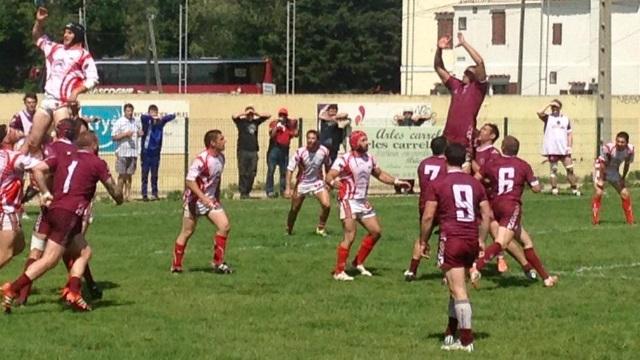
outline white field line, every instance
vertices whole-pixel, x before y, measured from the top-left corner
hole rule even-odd
[[[640,262],[632,262],[634,263],[623,264],[603,265],[587,266],[583,266],[571,271],[551,271],[552,274],[556,274],[564,276],[588,277],[603,278],[608,278],[612,276],[604,273],[604,272],[612,270],[623,269],[640,268]],[[616,278],[636,280],[640,279],[640,277],[623,275],[616,275]]]

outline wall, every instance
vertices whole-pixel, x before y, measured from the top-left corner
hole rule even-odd
[[[205,131],[214,128],[220,128],[228,139],[226,155],[227,165],[222,187],[237,184],[236,129],[230,118],[232,114],[242,111],[247,104],[253,104],[258,111],[274,113],[282,106],[288,107],[290,115],[297,117],[302,117],[305,131],[315,126],[315,111],[317,103],[336,102],[399,102],[422,101],[431,102],[433,111],[438,112],[437,121],[442,125],[445,119],[449,103],[449,96],[413,97],[390,95],[313,95],[279,96],[187,95],[135,95],[135,100],[185,100],[190,103],[189,136],[189,160],[202,149],[202,137]],[[503,129],[504,117],[508,118],[509,133],[521,139],[521,156],[531,163],[537,173],[545,176],[548,172],[548,165],[542,163],[544,159],[539,154],[541,146],[542,124],[534,114],[554,97],[499,96],[487,96],[478,117],[478,125],[488,122],[495,122]],[[560,98],[564,105],[563,111],[572,119],[575,133],[574,155],[577,160],[576,172],[581,177],[589,174],[596,149],[595,97],[585,96],[565,96]],[[613,97],[613,134],[624,129],[630,133],[632,143],[637,143],[640,138],[639,116],[640,112],[640,96]],[[162,192],[182,189],[184,176],[184,155],[172,155],[163,157],[160,172],[160,187]],[[0,119],[8,119],[22,107],[22,94],[2,94],[0,98]],[[257,181],[264,182],[266,171],[265,155],[268,142],[267,127],[265,123],[259,130],[261,149]],[[80,99],[96,99],[131,100],[134,95],[87,95]],[[135,175],[134,190],[139,189],[139,176]],[[634,163],[631,169],[638,170],[638,163]],[[108,158],[113,170],[113,158]],[[254,190],[255,195],[264,192]]]

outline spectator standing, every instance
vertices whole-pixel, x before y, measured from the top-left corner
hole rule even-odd
[[[270,140],[267,155],[267,162],[268,168],[266,182],[266,196],[272,198],[277,196],[274,190],[274,175],[277,166],[280,177],[280,194],[284,194],[286,186],[286,176],[291,138],[298,136],[298,120],[289,118],[288,111],[286,108],[281,108],[278,112],[278,119],[272,121],[269,125],[269,132]]]
[[[148,109],[148,114],[141,114],[141,121],[143,133],[141,141],[141,160],[142,164],[141,183],[141,192],[143,201],[148,201],[148,181],[149,171],[151,174],[152,199],[158,200],[158,175],[162,145],[164,126],[170,121],[176,119],[176,114],[168,114],[162,117],[159,116],[158,106],[151,104]]]
[[[120,117],[114,124],[112,130],[112,139],[115,143],[116,147],[116,170],[118,174],[118,186],[123,188],[123,193],[125,201],[129,201],[131,196],[131,191],[132,177],[136,169],[138,153],[138,137],[143,135],[142,125],[140,120],[136,120],[133,115],[134,108],[132,104],[128,103],[123,107],[124,116]]]
[[[239,180],[238,184],[241,199],[245,199],[249,198],[257,171],[257,166],[259,146],[257,134],[259,125],[272,117],[269,113],[261,114],[256,112],[253,106],[248,105],[242,113],[231,116],[238,130],[237,150],[238,168]]]
[[[13,115],[9,122],[9,127],[17,131],[16,135],[22,138],[26,137],[29,133],[33,122],[33,118],[35,114],[38,102],[36,94],[32,93],[26,93],[23,98],[24,109],[17,113]]]
[[[338,113],[338,104],[328,104],[320,112],[318,116],[320,123],[320,143],[329,149],[330,153],[331,162],[335,161],[340,147],[344,139],[345,133],[345,127],[349,124],[348,113]]]

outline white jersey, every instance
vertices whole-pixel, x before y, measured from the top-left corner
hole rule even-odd
[[[63,44],[52,42],[45,34],[37,40],[36,45],[45,53],[47,76],[45,87],[45,92],[48,98],[54,99],[61,102],[66,102],[74,89],[83,85],[89,89],[96,85],[98,81],[98,73],[93,59],[90,53],[82,47],[66,49]]]
[[[190,165],[186,179],[190,181],[195,181],[201,191],[208,197],[213,200],[218,200],[219,196],[218,191],[225,162],[224,154],[212,155],[206,149],[200,153]],[[198,197],[187,188],[184,193],[184,197],[185,201],[191,203],[198,202]]]
[[[542,154],[545,155],[568,155],[568,134],[572,132],[571,124],[569,118],[562,114],[556,116],[549,114],[542,120],[545,122],[544,129],[543,145]]]
[[[9,123],[9,127],[21,131],[26,137],[30,132],[33,121],[33,114],[31,114],[24,109],[13,116]]]
[[[330,160],[329,151],[325,146],[321,145],[315,151],[311,151],[306,147],[302,147],[296,150],[295,154],[289,161],[287,169],[293,173],[298,166],[299,170],[297,178],[298,184],[311,184],[323,180],[323,167],[330,167]]]
[[[621,164],[625,161],[629,163],[633,162],[634,158],[634,146],[630,144],[627,144],[627,147],[621,151],[617,149],[615,143],[612,142],[605,144],[602,148],[601,154],[598,159],[598,160],[604,163],[606,171],[607,176],[610,177],[615,174],[619,174],[619,168]]]
[[[22,194],[24,169],[34,165],[34,159],[22,154],[18,151],[6,150],[0,150],[0,202],[2,206],[1,213],[6,214],[14,213],[22,209]]]
[[[371,175],[374,169],[378,168],[378,164],[375,158],[369,154],[360,155],[355,152],[349,152],[339,156],[330,169],[339,171],[338,178],[340,182],[340,187],[338,195],[338,200],[351,199],[366,199]]]

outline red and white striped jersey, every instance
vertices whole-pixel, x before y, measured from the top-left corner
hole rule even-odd
[[[22,199],[23,177],[25,168],[33,165],[35,160],[17,151],[7,150],[0,150],[0,202],[2,206],[1,212],[7,214],[19,211],[22,207]]]
[[[221,178],[225,163],[225,158],[223,154],[213,155],[207,150],[204,150],[197,156],[191,164],[187,173],[186,180],[195,181],[201,191],[208,197],[213,200],[219,200],[219,196],[218,189],[220,184]],[[185,201],[190,202],[194,202],[198,201],[198,198],[190,189],[186,188],[184,194]]]
[[[311,184],[323,179],[323,167],[330,167],[330,160],[329,151],[325,146],[321,145],[317,149],[310,151],[306,146],[298,148],[295,154],[289,161],[287,169],[292,172],[298,167],[299,171],[297,176],[298,184]]]
[[[33,118],[33,114],[31,114],[25,110],[22,110],[14,115],[11,119],[9,123],[9,127],[23,132],[26,137],[30,132],[32,126]]]
[[[602,150],[598,160],[604,163],[606,167],[607,172],[613,171],[618,172],[621,164],[625,161],[629,163],[633,162],[634,158],[634,146],[628,143],[626,147],[622,150],[619,150],[614,142],[610,142],[602,146]]]
[[[371,175],[374,169],[378,168],[378,164],[375,158],[371,155],[366,153],[361,155],[356,152],[351,152],[340,155],[336,160],[330,169],[339,171],[338,178],[340,182],[340,187],[338,195],[338,200],[351,199],[366,199]]]
[[[51,41],[45,34],[37,40],[36,44],[44,53],[46,61],[47,77],[45,88],[45,92],[47,96],[63,102],[71,95],[72,90],[83,85],[89,88],[98,83],[98,73],[93,59],[90,53],[83,48],[70,48],[66,49],[64,45]]]

